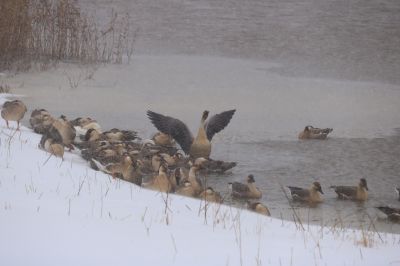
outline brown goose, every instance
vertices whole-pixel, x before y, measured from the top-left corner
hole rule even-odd
[[[319,129],[321,128],[315,128],[312,126],[306,126],[303,131],[299,133],[298,138],[301,139],[326,139],[329,133],[333,131],[333,129],[331,128]]]
[[[51,126],[55,120],[47,110],[43,109],[34,109],[36,110],[32,111],[31,116],[29,121],[31,126],[35,133],[44,134],[49,131],[49,130]]]
[[[297,187],[289,186],[288,187],[291,193],[293,200],[298,201],[307,202],[311,204],[315,203],[319,203],[323,201],[323,200],[320,194],[324,194],[323,193],[321,186],[319,182],[313,182],[313,183],[309,189]]]
[[[161,164],[159,170],[158,175],[154,177],[152,181],[148,183],[143,185],[146,188],[159,191],[162,192],[173,192],[173,185],[170,178],[167,173],[167,167],[163,164]]]
[[[177,188],[176,193],[176,194],[185,196],[190,197],[194,197],[196,196],[196,192],[193,187],[190,181],[188,180],[184,180],[181,185]]]
[[[122,157],[119,162],[112,163],[106,164],[108,165],[103,165],[98,161],[94,159],[91,160],[96,164],[97,168],[106,173],[112,175],[113,178],[116,178],[118,176],[128,179],[129,179],[131,173],[133,168],[133,164],[132,160],[130,156],[126,154],[126,155],[122,156]]]
[[[378,207],[375,207],[381,211],[386,214],[389,220],[395,222],[400,222],[400,208],[394,208],[386,206],[382,206]]]
[[[71,124],[66,118],[63,114],[60,118],[55,120],[49,130],[49,134],[52,139],[59,143],[64,143],[62,144],[70,149],[68,150],[70,150],[74,149],[72,144],[76,136],[76,132],[74,128]]]
[[[27,111],[27,109],[25,105],[22,101],[18,100],[15,100],[11,101],[5,101],[2,107],[1,114],[2,118],[6,121],[7,128],[9,128],[9,124],[8,121],[17,121],[17,129],[15,130],[19,130],[19,122],[24,116]]]
[[[147,115],[156,128],[163,133],[171,136],[181,147],[184,152],[194,158],[204,157],[208,159],[211,152],[211,144],[210,142],[215,134],[219,132],[227,126],[235,112],[235,110],[230,110],[214,115],[206,122],[209,112],[204,110],[201,120],[200,126],[196,137],[194,138],[186,125],[181,121],[177,119],[157,113],[151,111],[147,111]]]
[[[261,214],[268,216],[270,216],[270,212],[268,208],[266,206],[259,202],[249,202],[248,200],[247,205],[247,207],[248,209]]]
[[[367,182],[365,178],[361,178],[359,183],[358,186],[331,186],[337,194],[339,199],[345,199],[363,201],[367,200],[368,196],[368,189]]]
[[[262,193],[255,185],[254,175],[249,175],[247,178],[247,184],[243,184],[239,182],[229,183],[229,186],[231,190],[231,194],[233,197],[240,198],[254,198],[258,199],[262,197]]]
[[[41,148],[53,155],[57,157],[61,157],[63,161],[64,151],[64,147],[61,143],[57,143],[54,139],[50,138],[48,134],[44,134],[41,139],[39,146]]]
[[[174,141],[172,137],[170,135],[162,133],[163,132],[157,132],[152,138],[153,142],[154,140],[155,145],[168,146],[174,146]]]
[[[201,194],[200,192],[199,198],[200,198],[206,201],[211,202],[218,203],[222,203],[223,201],[222,197],[221,197],[220,193],[216,192],[212,187],[207,187]]]

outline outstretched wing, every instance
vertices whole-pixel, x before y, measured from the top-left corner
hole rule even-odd
[[[235,110],[231,110],[220,113],[213,116],[208,120],[205,126],[208,140],[211,141],[211,140],[215,134],[219,132],[223,129],[228,125],[236,110],[234,109]]]
[[[183,151],[188,155],[190,148],[193,141],[193,137],[191,133],[185,124],[181,121],[177,119],[157,113],[153,112],[149,110],[146,114],[156,128],[161,132],[165,134],[169,134],[181,147]]]

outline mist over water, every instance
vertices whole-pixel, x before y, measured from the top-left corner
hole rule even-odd
[[[83,6],[91,12],[97,12],[104,23],[110,7],[121,12],[127,12],[131,16],[132,26],[137,29],[136,52],[147,54],[174,54],[207,55],[274,61],[283,64],[274,70],[282,75],[331,78],[350,80],[379,81],[386,83],[400,84],[400,2],[396,0],[370,1],[356,0],[337,0],[331,1],[309,0],[251,0],[247,1],[237,0],[167,0],[83,0]]]
[[[264,193],[262,201],[271,208],[272,216],[293,219],[293,213],[282,189],[287,185],[307,187],[317,179],[323,186],[325,202],[314,208],[294,204],[303,221],[334,226],[339,218],[342,226],[371,227],[371,217],[379,230],[400,232],[400,225],[388,223],[374,207],[382,204],[400,207],[393,188],[400,185],[400,133],[395,129],[400,127],[400,1],[328,1],[306,0],[299,1],[179,0],[82,0],[82,8],[94,13],[104,23],[110,8],[130,14],[133,27],[137,27],[136,53],[130,65],[101,66],[90,80],[85,80],[75,89],[69,87],[67,77],[79,76],[80,70],[68,65],[50,72],[26,74],[15,82],[18,92],[29,96],[26,100],[30,109],[45,108],[55,115],[65,114],[70,118],[90,116],[98,120],[104,129],[116,127],[138,130],[141,136],[147,137],[156,131],[144,114],[148,109],[178,118],[187,123],[192,132],[196,132],[202,111],[207,108],[213,114],[233,108],[237,111],[228,127],[213,139],[212,158],[238,162],[238,166],[223,176],[209,176],[209,184],[223,193],[227,192],[227,182],[243,181],[248,174],[254,174],[258,185]],[[367,178],[371,198],[364,204],[337,200],[334,192],[329,189],[329,185],[356,185],[361,177]],[[327,141],[297,141],[297,134],[308,124],[318,127],[332,127],[334,130]],[[243,207],[243,202],[228,199],[227,202]]]

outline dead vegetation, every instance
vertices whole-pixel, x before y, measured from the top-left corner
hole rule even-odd
[[[60,61],[84,63],[119,63],[130,60],[132,56],[135,34],[131,27],[128,14],[120,15],[112,11],[109,22],[105,24],[104,28],[100,28],[93,18],[82,11],[78,4],[77,0],[1,0],[0,5],[0,70],[6,69],[27,70],[31,68],[33,64],[39,64],[41,69],[51,66]]]

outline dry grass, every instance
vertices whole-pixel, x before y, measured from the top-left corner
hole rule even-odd
[[[124,58],[128,61],[132,58],[135,33],[131,29],[128,15],[122,16],[112,11],[110,22],[101,30],[92,18],[81,10],[76,0],[1,0],[0,5],[0,70],[4,69],[27,70],[34,64],[39,63],[40,68],[46,68],[59,61],[70,61],[82,63],[94,63],[101,62],[122,63]]]

